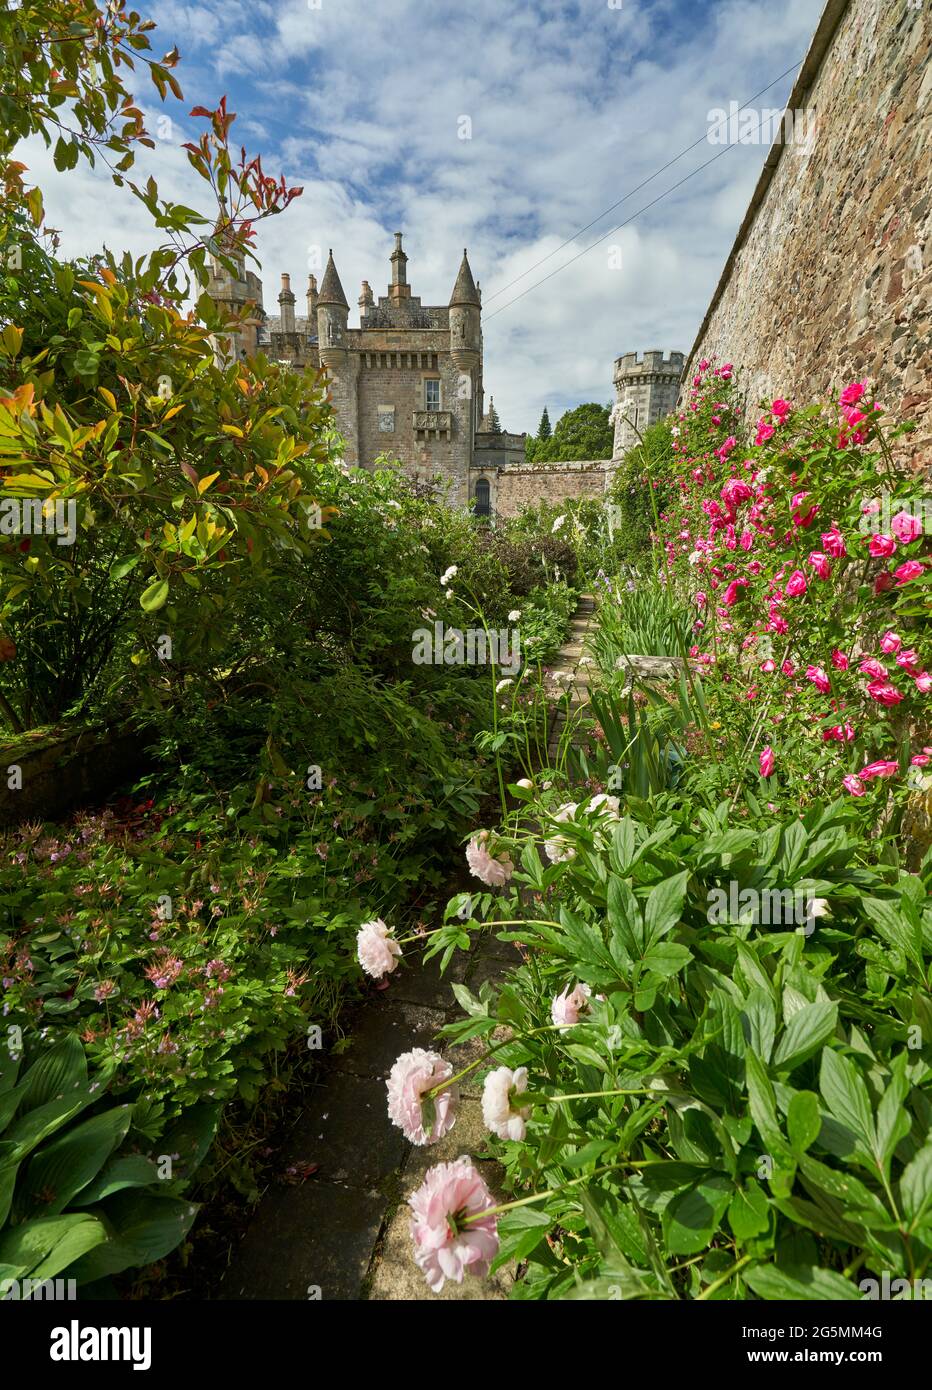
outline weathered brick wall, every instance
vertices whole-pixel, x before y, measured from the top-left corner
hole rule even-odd
[[[511,466],[496,472],[492,484],[492,509],[494,514],[506,517],[516,516],[525,506],[562,502],[571,499],[588,498],[602,499],[605,493],[606,471],[610,466],[610,461],[571,461],[573,462],[531,464],[517,467]],[[480,471],[474,469],[472,474],[473,482]]]
[[[884,405],[900,417],[915,419],[920,427],[902,446],[913,468],[928,467],[932,455],[932,244],[932,17],[929,2],[916,8],[906,0],[829,0],[788,108],[816,113],[813,143],[775,145],[685,370],[688,383],[701,356],[730,360],[743,370],[750,401],[781,395],[799,403],[824,397],[849,380],[868,378]]]

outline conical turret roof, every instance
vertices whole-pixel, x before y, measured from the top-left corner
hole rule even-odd
[[[466,250],[464,247],[463,257],[450,301],[450,307],[457,305],[474,305],[478,307],[481,303],[468,261]]]
[[[330,250],[327,264],[318,295],[318,304],[337,304],[348,310],[349,306],[345,296],[333,258],[332,250]]]

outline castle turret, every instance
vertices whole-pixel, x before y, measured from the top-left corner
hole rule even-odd
[[[308,279],[308,283],[306,295],[307,305],[308,333],[316,332],[317,320],[318,296],[318,286],[316,276],[310,272]]]
[[[318,296],[317,316],[320,360],[324,367],[338,367],[346,356],[346,339],[349,307],[336,269],[331,249]]]
[[[361,292],[359,297],[358,304],[361,320],[365,317],[369,309],[374,308],[374,296],[368,281],[364,280],[362,284]]]
[[[615,360],[613,378],[616,391],[616,403],[611,416],[614,427],[613,459],[617,462],[639,442],[645,430],[675,409],[685,356],[680,352],[671,351],[666,357],[662,350],[646,350],[640,360],[636,352],[626,353]]]
[[[395,232],[395,248],[391,256],[392,277],[389,289],[389,297],[392,304],[397,304],[411,296],[411,287],[407,284],[406,267],[408,258],[402,247],[402,232]]]
[[[461,372],[470,372],[479,365],[481,338],[481,303],[464,248],[463,257],[449,305],[451,353],[455,365]]]
[[[295,296],[290,287],[290,275],[283,273],[281,278],[282,284],[278,301],[280,308],[280,330],[283,335],[295,333]]]

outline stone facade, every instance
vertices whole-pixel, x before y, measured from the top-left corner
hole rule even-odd
[[[671,351],[667,357],[660,349],[643,352],[643,360],[634,352],[624,354],[615,360],[613,377],[616,393],[616,401],[611,417],[614,428],[613,457],[617,462],[639,442],[639,434],[675,409],[679,393],[685,354]]]
[[[900,418],[916,419],[919,428],[899,446],[906,462],[916,469],[928,467],[932,453],[932,26],[929,7],[904,0],[829,0],[787,106],[790,112],[807,111],[812,139],[775,142],[685,369],[687,381],[701,357],[731,360],[744,372],[750,402],[784,396],[800,404],[833,394],[850,380],[867,378],[883,404]]]
[[[492,511],[497,516],[510,517],[518,515],[525,507],[542,504],[560,504],[569,500],[590,498],[597,500],[603,499],[611,474],[612,460],[552,462],[550,463],[527,463],[498,470],[493,480]]]
[[[297,316],[289,275],[283,275],[277,318],[264,315],[261,281],[239,270],[234,280],[215,265],[210,292],[215,301],[235,306],[251,301],[258,307],[247,331],[237,337],[232,350],[242,356],[259,350],[296,368],[325,370],[349,465],[372,467],[381,454],[400,461],[406,473],[419,481],[434,481],[450,506],[466,506],[470,499],[470,471],[476,444],[487,458],[492,447],[483,432],[481,299],[465,251],[448,306],[425,306],[411,291],[401,233],[396,233],[388,292],[376,302],[367,280],[359,297],[359,328],[349,327],[349,308],[331,252],[320,287],[312,274],[307,285],[307,315]],[[523,440],[523,436],[502,436],[500,440]],[[497,451],[503,457],[510,451],[505,446]]]

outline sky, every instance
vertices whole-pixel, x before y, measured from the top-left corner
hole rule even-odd
[[[281,273],[289,271],[300,314],[308,273],[332,247],[355,327],[361,281],[367,278],[376,297],[387,292],[394,231],[403,231],[411,289],[426,304],[448,304],[464,245],[483,294],[484,383],[506,430],[535,432],[545,404],[552,420],[582,401],[613,401],[612,362],[626,351],[690,349],[767,155],[767,143],[710,144],[710,112],[738,101],[760,110],[783,107],[819,19],[821,0],[367,0],[136,0],[136,8],[156,21],[155,54],[178,45],[184,102],[160,103],[146,76],[135,87],[157,148],[138,157],[136,175],[153,173],[163,194],[212,213],[180,144],[198,137],[204,124],[188,115],[193,105],[215,106],[223,94],[237,117],[234,139],[304,194],[258,229],[266,311],[276,314]],[[40,139],[23,143],[19,154],[44,192],[49,224],[61,229],[61,255],[89,254],[102,246],[139,255],[158,244],[146,212],[100,168],[57,173]],[[638,192],[632,190],[693,143],[700,143]]]

